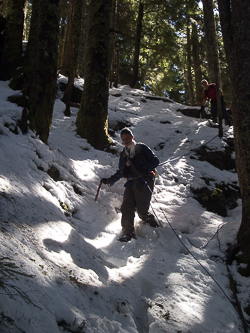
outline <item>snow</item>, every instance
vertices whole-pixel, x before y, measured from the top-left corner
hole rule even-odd
[[[153,149],[162,163],[157,169],[159,174],[157,178],[151,207],[161,222],[162,228],[154,229],[142,223],[136,215],[135,224],[137,238],[128,243],[121,243],[120,209],[124,187],[124,178],[111,187],[102,185],[97,202],[94,200],[101,178],[111,176],[118,168],[118,155],[123,147],[117,130],[113,139],[117,155],[96,150],[76,134],[75,122],[78,109],[73,107],[71,117],[65,117],[60,90],[55,101],[53,120],[48,146],[41,142],[31,130],[25,135],[12,133],[22,113],[22,108],[7,101],[7,97],[13,94],[7,82],[0,82],[0,154],[1,164],[0,185],[1,257],[3,262],[16,264],[15,272],[5,280],[5,289],[1,290],[0,313],[14,320],[14,324],[1,319],[0,332],[48,333],[71,332],[143,333],[182,332],[202,333],[209,332],[243,332],[240,316],[232,305],[233,297],[224,258],[228,245],[235,243],[241,220],[241,201],[225,218],[205,210],[193,197],[190,188],[200,188],[205,186],[204,177],[212,179],[209,188],[215,188],[215,182],[238,183],[237,173],[217,169],[209,163],[190,158],[193,154],[192,150],[207,142],[210,149],[223,149],[227,143],[217,136],[219,130],[209,126],[207,121],[184,116],[176,109],[185,108],[182,104],[146,99],[147,93],[124,86],[110,89],[109,106],[109,126],[120,121],[128,122],[137,142],[143,142]],[[250,289],[248,279],[238,275],[236,261],[228,267],[238,286],[238,295],[243,309],[248,305]],[[60,171],[60,181],[54,181],[46,172],[53,166]],[[224,126],[224,137],[233,137],[233,128]],[[6,286],[13,296],[7,296]],[[77,80],[76,84],[83,85],[83,80]],[[250,320],[249,316],[243,311],[245,319]],[[28,297],[21,297],[17,289]],[[0,267],[1,276],[4,270]]]

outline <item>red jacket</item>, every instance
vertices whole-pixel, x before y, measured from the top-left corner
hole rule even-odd
[[[209,84],[207,89],[205,91],[204,89],[203,95],[203,99],[209,98],[213,102],[215,102],[217,100],[216,95],[216,84],[214,83],[210,83],[212,84]]]

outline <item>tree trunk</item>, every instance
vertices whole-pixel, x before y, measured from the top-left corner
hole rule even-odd
[[[218,0],[220,16],[224,42],[230,71],[232,86],[232,107],[234,130],[234,135],[236,159],[236,163],[239,182],[242,200],[242,219],[240,228],[238,232],[237,238],[241,248],[242,254],[240,257],[242,261],[247,264],[244,274],[250,275],[250,184],[250,111],[250,83],[249,79],[250,75],[250,64],[249,60],[250,40],[250,4],[249,0]]]
[[[77,133],[82,137],[87,139],[88,141],[94,148],[102,150],[108,146],[111,141],[108,135],[108,103],[109,89],[108,85],[109,73],[109,61],[110,39],[110,19],[112,0],[90,0],[88,5],[87,26],[86,38],[85,57],[85,80],[83,92],[83,97],[76,121]]]
[[[83,18],[83,9],[85,5],[83,0],[74,0],[75,2],[75,6],[73,23],[74,35],[74,68],[75,72],[74,75],[77,76],[78,76],[78,65],[80,60],[79,56],[80,42]]]
[[[113,79],[114,67],[115,55],[115,51],[113,50],[111,50],[111,52],[113,55],[111,59],[110,68],[110,75],[109,82],[110,80],[109,84],[109,88],[112,88]]]
[[[57,86],[57,59],[58,43],[59,21],[59,0],[33,0],[32,7],[32,14],[29,40],[25,57],[24,75],[25,75],[24,91],[28,97],[28,114],[29,126],[40,138],[43,142],[47,143],[52,119],[53,109]]]
[[[193,64],[195,76],[196,98],[196,105],[201,105],[203,98],[203,90],[201,85],[202,75],[201,69],[200,52],[199,42],[196,23],[192,23],[192,39],[191,37],[192,42],[192,46]]]
[[[7,21],[3,35],[4,41],[4,45],[2,55],[0,73],[0,80],[9,80],[13,75],[16,68],[20,66],[22,57],[22,42],[24,19],[24,10],[25,0],[15,0],[9,13],[7,17]]]
[[[23,34],[23,39],[26,43],[28,41],[29,31],[29,27],[30,29],[29,23],[31,15],[32,5],[27,1],[29,0],[25,0],[24,17]]]
[[[81,30],[79,43],[78,48],[78,60],[77,73],[82,77],[86,76],[85,75],[84,68],[84,55],[86,36],[86,9],[87,5],[86,4],[86,0],[83,0],[82,15],[81,26]]]
[[[137,23],[137,27],[135,39],[135,49],[134,56],[133,71],[132,78],[130,83],[130,87],[133,88],[136,86],[138,79],[139,63],[140,47],[140,43],[142,31],[142,27],[143,17],[144,6],[142,2],[140,0],[139,7]]]
[[[116,88],[118,87],[119,77],[119,62],[120,64],[119,55],[119,48],[117,48],[116,55],[116,74],[115,78],[114,87]]]
[[[190,106],[193,106],[194,104],[194,94],[193,89],[192,74],[191,70],[192,66],[191,53],[191,49],[190,32],[189,23],[189,19],[187,19],[187,42],[186,46],[187,56],[187,79],[188,83],[189,99]]]
[[[58,41],[59,39],[58,46],[58,68],[61,69],[63,62],[64,53],[65,41],[67,25],[67,16],[68,10],[67,8],[66,10],[66,6],[62,6],[62,0],[60,2],[60,3],[61,23],[59,29],[59,34]],[[67,7],[68,8],[68,4]]]
[[[219,60],[216,60],[216,52],[218,57],[217,37],[216,34],[214,18],[213,5],[213,0],[202,0],[203,4],[204,18],[204,28],[205,32],[206,48],[206,55],[208,66],[208,76],[209,82],[213,82],[216,83],[217,71],[217,66],[214,64]]]
[[[63,101],[66,105],[66,109],[64,113],[65,115],[69,117],[70,115],[70,107],[68,103],[67,105],[67,102],[71,102],[71,98],[74,85],[74,76],[75,72],[74,67],[74,26],[73,21],[75,5],[75,0],[71,0],[70,5],[70,14],[68,18],[69,38],[69,56],[68,61],[69,59],[68,70],[69,70],[68,77],[68,81],[65,92],[64,91]]]
[[[205,25],[204,24],[206,42],[207,56],[208,65],[209,81],[216,83],[217,107],[219,119],[219,136],[221,137],[223,136],[222,121],[222,112],[219,89],[221,88],[219,62],[218,50],[216,33],[214,19],[213,4],[213,0],[202,0],[203,2],[204,17]]]
[[[111,21],[110,26],[111,30],[110,47],[110,57],[109,61],[110,65],[110,88],[112,87],[114,70],[115,58],[116,39],[116,35],[115,31],[116,29],[117,11],[117,0],[112,0]]]
[[[70,60],[69,61],[70,55],[70,29],[71,11],[72,5],[71,7],[71,2],[69,2],[67,10],[67,14],[66,19],[67,17],[67,23],[64,29],[65,29],[65,33],[63,42],[61,58],[61,64],[60,73],[65,76],[68,77],[70,72],[69,66]]]

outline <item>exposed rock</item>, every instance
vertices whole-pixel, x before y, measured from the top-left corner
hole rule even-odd
[[[226,218],[227,214],[226,199],[221,189],[217,188],[212,191],[205,187],[204,188],[198,189],[191,189],[195,196],[194,197],[199,203],[209,211],[217,214]]]
[[[191,188],[192,193],[194,194],[194,198],[204,207],[209,211],[216,213],[226,218],[227,214],[227,209],[233,209],[237,207],[237,201],[240,197],[240,190],[238,186],[234,184],[216,184],[216,188],[214,190],[210,190],[205,187],[198,189]],[[209,185],[210,180],[206,180],[206,183]]]
[[[121,97],[123,95],[120,93],[112,93],[111,95],[114,97]]]
[[[182,113],[183,115],[195,118],[200,118],[200,113],[199,109],[195,108],[188,107],[181,109],[177,109],[177,111]],[[201,115],[201,118],[204,119],[210,119],[211,117],[211,113],[206,113],[204,110]]]
[[[168,98],[164,97],[149,95],[146,95],[142,97],[145,97],[146,99],[153,100],[159,100],[165,102],[173,103],[173,101]]]
[[[161,142],[155,147],[153,148],[157,151],[161,150],[165,147],[166,143],[167,142]]]
[[[74,85],[73,88],[71,99],[70,103],[71,102],[76,103],[81,103],[82,96],[83,92],[83,90],[79,88]],[[60,90],[63,92],[65,92],[67,84],[63,82],[60,82],[59,85]]]
[[[50,177],[55,181],[56,181],[56,182],[61,180],[60,171],[54,166],[52,166],[47,172]]]
[[[160,121],[161,124],[171,124],[171,121],[167,120],[165,121]]]
[[[118,131],[124,128],[125,127],[130,127],[131,125],[131,123],[127,121],[123,120],[125,121],[121,121],[113,122],[109,121],[109,130]]]
[[[8,96],[7,100],[12,103],[14,103],[18,105],[19,106],[23,107],[27,106],[27,101],[26,97],[22,94],[15,94],[17,95],[12,95]]]
[[[204,147],[200,149],[195,151],[196,155],[199,155],[198,159],[201,161],[206,161],[213,165],[221,170],[236,170],[236,166],[235,159],[232,158],[231,155],[233,151],[232,147],[226,146],[224,150],[225,151],[208,151],[208,148]]]

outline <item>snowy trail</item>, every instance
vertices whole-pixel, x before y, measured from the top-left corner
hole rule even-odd
[[[216,279],[228,296],[232,297],[226,267],[222,261],[214,260],[223,256],[219,246],[225,250],[230,242],[234,241],[241,219],[241,201],[225,218],[205,210],[193,197],[189,187],[198,188],[206,185],[204,179],[209,178],[211,189],[218,182],[237,183],[237,173],[222,171],[189,155],[159,167],[152,203],[152,207],[162,223],[163,228],[154,229],[142,223],[136,215],[135,222],[137,239],[125,244],[117,241],[121,233],[120,221],[121,217],[120,208],[124,187],[123,179],[111,187],[102,185],[97,202],[93,201],[101,178],[113,175],[118,165],[118,156],[93,149],[85,140],[75,136],[75,121],[78,109],[72,108],[71,118],[64,117],[64,104],[57,98],[55,105],[53,122],[48,146],[41,143],[31,131],[26,135],[15,135],[8,128],[15,125],[21,114],[20,108],[6,101],[11,92],[6,83],[1,82],[0,98],[3,102],[0,107],[1,171],[0,180],[1,254],[14,260],[18,268],[35,277],[19,276],[19,280],[10,281],[30,297],[32,304],[19,297],[13,300],[3,294],[0,307],[4,314],[15,320],[16,332],[37,333],[83,332],[132,333],[149,333],[180,332],[184,333],[227,332],[237,333],[242,331],[240,319],[230,303],[216,285],[178,240],[178,236],[193,254]],[[183,106],[176,103],[146,100],[141,91],[135,91],[125,86],[111,90],[109,105],[109,119],[111,124],[121,120],[129,121],[137,142],[143,141],[155,151],[161,162],[180,156],[208,141],[217,134],[217,130],[207,126],[205,122],[183,116],[175,110]],[[250,291],[248,280],[238,276],[236,266],[231,266],[232,273],[240,285],[239,292],[243,308],[247,304]],[[209,144],[209,148],[223,149],[227,143],[217,137]],[[54,166],[60,173],[60,178],[56,181],[47,173]],[[215,237],[205,249],[201,249],[222,225],[219,235],[220,245]],[[122,149],[118,131],[113,139],[118,151]],[[232,129],[225,128],[225,136],[233,136]],[[0,320],[0,331],[6,328]],[[170,229],[169,220],[177,235]],[[188,239],[197,246],[193,246]]]

